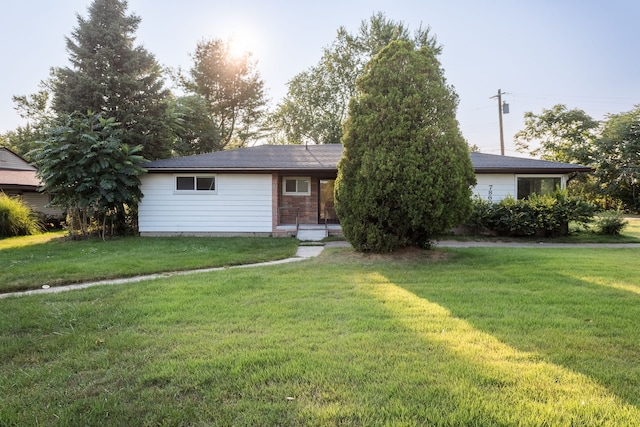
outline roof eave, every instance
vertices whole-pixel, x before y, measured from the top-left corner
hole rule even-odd
[[[526,174],[563,174],[575,172],[593,172],[593,169],[588,167],[564,168],[497,168],[486,167],[484,168],[480,167],[475,169],[475,174],[490,173],[503,173]]]
[[[190,167],[178,168],[174,167],[168,168],[146,167],[147,171],[150,173],[176,173],[199,172],[231,172],[235,173],[244,172],[260,172],[269,173],[281,171],[297,171],[320,172],[337,172],[337,168],[333,167],[320,167],[306,168],[302,167],[280,168],[236,168],[214,167]]]
[[[18,184],[12,183],[0,183],[0,189],[5,190],[21,190],[28,191],[39,192],[42,187],[43,186],[37,185]]]

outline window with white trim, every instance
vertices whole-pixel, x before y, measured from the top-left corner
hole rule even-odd
[[[528,199],[532,194],[543,195],[551,194],[557,190],[562,189],[562,178],[559,176],[519,176],[517,179],[517,199]]]
[[[174,192],[180,193],[206,192],[210,194],[214,194],[217,192],[216,181],[216,175],[208,174],[197,175],[175,175],[175,183]]]
[[[292,195],[309,196],[311,193],[311,179],[308,177],[284,177],[283,180],[283,195]]]

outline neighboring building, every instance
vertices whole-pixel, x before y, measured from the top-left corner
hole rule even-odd
[[[4,147],[0,147],[0,191],[10,196],[18,196],[28,205],[34,210],[49,216],[61,216],[60,209],[53,208],[46,206],[50,201],[49,195],[38,191],[42,184],[36,175],[37,169],[28,163],[25,159]]]
[[[207,235],[291,235],[297,232],[298,226],[318,225],[330,232],[341,232],[333,205],[333,187],[337,174],[337,165],[342,155],[343,146],[339,144],[321,145],[265,145],[242,149],[153,161],[144,166],[150,172],[141,177],[143,198],[139,206],[139,230],[142,235],[200,234]],[[509,195],[522,198],[534,192],[539,193],[565,187],[570,173],[590,171],[586,166],[477,153],[472,153],[471,158],[478,182],[473,192],[486,200],[498,201]]]

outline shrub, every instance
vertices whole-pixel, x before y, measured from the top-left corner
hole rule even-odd
[[[494,205],[491,201],[486,200],[477,195],[472,198],[472,208],[471,213],[463,224],[467,229],[475,233],[483,234],[491,231],[490,223],[489,219],[493,217]]]
[[[18,198],[8,196],[4,193],[0,193],[0,237],[4,237],[37,234],[42,232],[43,228],[36,214],[25,204]]]
[[[545,235],[567,235],[569,230],[568,224],[572,221],[585,224],[592,220],[595,210],[594,205],[579,198],[567,196],[566,192],[562,191],[551,195],[539,196],[535,195],[525,200],[518,200],[508,197],[497,203],[493,203],[476,198],[473,203],[473,212],[464,225],[475,232],[484,232],[491,231],[504,235],[518,236]]]
[[[600,234],[613,235],[619,235],[622,230],[629,223],[624,218],[623,214],[619,211],[605,211],[598,214],[596,218],[595,224],[595,228],[596,232]]]

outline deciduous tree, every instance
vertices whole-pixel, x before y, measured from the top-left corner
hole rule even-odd
[[[79,115],[75,113],[53,123],[47,132],[48,138],[38,142],[39,147],[32,153],[34,165],[38,168],[38,174],[43,182],[43,190],[52,196],[51,203],[66,210],[70,219],[73,234],[87,237],[91,223],[99,223],[104,237],[106,220],[123,216],[127,207],[135,207],[142,196],[139,177],[144,171],[141,165],[144,160],[138,153],[142,150],[141,146],[131,147],[120,139],[121,131],[114,118],[104,119],[98,114]]]
[[[359,29],[355,34],[350,33],[343,27],[339,28],[335,41],[325,49],[319,63],[297,75],[288,83],[288,92],[269,119],[272,130],[283,135],[289,143],[339,143],[342,136],[342,127],[347,115],[349,100],[356,94],[356,79],[363,74],[365,65],[368,61],[390,42],[394,40],[410,40],[418,46],[424,46],[437,53],[441,50],[437,45],[435,37],[431,36],[429,28],[419,28],[412,34],[404,23],[387,19],[382,12],[373,15],[369,20],[363,20]]]
[[[46,124],[55,117],[55,113],[52,108],[51,103],[51,93],[50,80],[41,81],[39,91],[30,95],[13,96],[14,108],[18,113],[27,123],[17,127],[15,130],[9,131],[0,137],[0,144],[9,148],[13,151],[29,160],[29,152],[36,147],[35,141],[43,139]]]
[[[238,56],[232,54],[229,43],[219,39],[199,42],[193,56],[194,64],[187,76],[182,76],[181,83],[189,94],[201,97],[208,109],[209,118],[217,132],[219,137],[218,150],[230,147],[244,147],[248,141],[258,139],[261,135],[263,114],[267,101],[264,91],[264,83],[257,70],[255,63],[248,52]]]
[[[173,148],[175,155],[182,156],[207,153],[221,150],[222,144],[219,132],[209,113],[209,107],[206,101],[200,95],[188,95],[173,100],[170,104],[170,112],[174,122],[172,126],[176,137]]]
[[[589,165],[593,162],[594,143],[598,136],[600,123],[592,118],[582,110],[576,109],[568,109],[565,105],[559,104],[549,109],[543,109],[542,113],[538,115],[527,111],[524,116],[525,128],[515,134],[516,148],[520,151],[527,152],[533,156],[548,160]]]
[[[608,115],[604,123],[601,137],[597,141],[598,163],[596,173],[601,188],[605,194],[621,200],[627,209],[636,212],[640,211],[640,105],[628,112]]]
[[[476,183],[467,145],[462,136],[455,116],[458,99],[452,88],[447,85],[435,49],[425,46],[417,48],[409,41],[393,41],[371,60],[363,77],[358,80],[358,93],[350,102],[349,113],[342,142],[345,148],[343,157],[339,163],[335,193],[337,210],[345,236],[357,250],[383,252],[410,245],[427,246],[433,236],[458,224],[471,212],[471,187]]]

